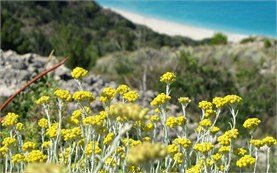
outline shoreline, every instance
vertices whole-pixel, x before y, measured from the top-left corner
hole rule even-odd
[[[207,38],[211,38],[214,34],[219,32],[222,33],[228,37],[228,41],[231,42],[239,42],[243,39],[249,37],[249,35],[238,34],[226,32],[217,31],[209,29],[201,28],[188,25],[168,21],[154,18],[131,12],[111,7],[106,7],[104,6],[105,9],[109,9],[117,13],[136,24],[143,25],[147,26],[148,27],[154,31],[159,33],[161,34],[165,34],[171,36],[183,36],[188,37],[195,40],[201,40]]]

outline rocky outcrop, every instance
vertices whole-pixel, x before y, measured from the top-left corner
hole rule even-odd
[[[13,51],[1,51],[0,60],[0,97],[8,97],[14,93],[23,86],[34,77],[41,72],[57,63],[58,61],[56,57],[52,57],[50,61],[49,58],[40,56],[40,55],[30,53],[22,55],[20,55]],[[91,91],[95,96],[99,96],[99,95],[104,87],[109,86],[114,88],[118,85],[114,82],[108,82],[103,79],[100,75],[96,75],[90,72],[88,76],[83,79],[83,89]],[[77,84],[74,80],[70,75],[70,70],[63,65],[62,65],[53,72],[50,72],[56,82],[57,81],[60,88],[67,89],[73,92],[78,90]],[[149,90],[145,92],[140,91],[140,100],[141,104],[145,106],[150,104],[149,103],[155,95],[155,92]],[[93,106],[94,107],[100,106],[100,103],[96,101]]]

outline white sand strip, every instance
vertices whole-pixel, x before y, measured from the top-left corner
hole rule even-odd
[[[213,30],[205,29],[177,23],[161,20],[146,16],[119,9],[107,7],[104,7],[110,9],[115,12],[121,15],[131,21],[137,24],[144,25],[159,33],[164,34],[166,34],[172,36],[178,36],[176,35],[185,36],[191,38],[195,40],[201,40],[205,38],[209,38],[213,36],[213,34],[219,32]],[[248,37],[247,35],[243,35],[230,33],[226,32],[220,32],[228,36],[228,40],[232,42],[238,42],[242,39]]]

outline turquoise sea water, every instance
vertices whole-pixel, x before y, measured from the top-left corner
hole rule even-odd
[[[231,1],[221,0],[200,0],[202,1],[196,0],[192,1],[182,0],[174,1],[176,0],[96,0],[99,4],[105,7],[111,7],[127,11],[173,22],[187,24],[193,26],[205,28],[223,32],[228,32],[251,35],[259,35],[277,37],[276,30],[276,1],[256,0],[246,0],[242,1],[236,0]]]

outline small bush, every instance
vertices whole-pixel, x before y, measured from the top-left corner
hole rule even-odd
[[[214,34],[214,35],[211,39],[209,43],[211,45],[222,45],[222,44],[224,45],[228,43],[228,39],[227,36],[221,33],[218,33]]]

